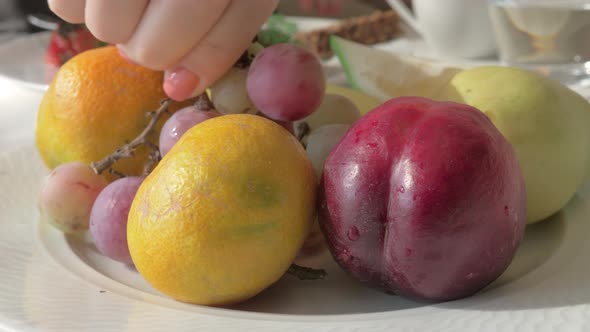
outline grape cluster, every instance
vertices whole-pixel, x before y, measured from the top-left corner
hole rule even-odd
[[[360,117],[359,111],[353,103],[344,97],[325,93],[326,81],[322,67],[316,57],[306,50],[293,44],[277,44],[267,48],[251,47],[253,60],[248,67],[233,67],[223,77],[210,87],[211,102],[203,104],[198,102],[174,113],[161,128],[157,153],[164,157],[184,133],[200,123],[212,118],[227,114],[244,113],[254,114],[270,119],[301,139],[316,171],[320,176],[327,156],[352,124]],[[140,176],[126,176],[109,183],[93,168],[80,162],[70,162],[57,167],[49,174],[41,188],[39,203],[42,218],[66,233],[82,232],[89,230],[97,249],[106,256],[126,264],[133,264],[129,253],[126,230],[128,213],[135,196],[144,179]],[[297,134],[295,128],[303,128]]]

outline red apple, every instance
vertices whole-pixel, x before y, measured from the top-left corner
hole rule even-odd
[[[331,153],[326,162],[321,183],[319,221],[332,255],[342,268],[359,280],[387,291],[418,300],[441,301],[456,299],[472,295],[493,281],[508,267],[523,237],[526,221],[526,196],[523,177],[512,147],[482,112],[466,105],[414,97],[405,97],[390,100],[358,120]]]

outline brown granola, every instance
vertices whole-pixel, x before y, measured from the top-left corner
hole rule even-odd
[[[333,55],[329,42],[330,36],[334,35],[364,44],[371,45],[387,41],[392,39],[401,34],[399,23],[399,16],[391,9],[386,11],[378,11],[366,16],[361,16],[345,20],[328,27],[304,32],[300,32],[294,35],[293,39],[297,41],[323,59],[329,58]]]

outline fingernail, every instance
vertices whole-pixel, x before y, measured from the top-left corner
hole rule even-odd
[[[191,97],[193,93],[197,87],[199,83],[199,77],[193,73],[184,68],[180,67],[165,73],[164,80],[163,88],[166,94],[171,98],[177,101],[182,101]]]
[[[121,48],[117,45],[117,49],[120,56],[125,60],[130,63],[134,64],[136,63],[132,61]]]

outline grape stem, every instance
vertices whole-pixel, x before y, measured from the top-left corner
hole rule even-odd
[[[110,168],[108,172],[111,174],[116,176],[120,178],[125,178],[126,176],[126,175],[112,168]]]
[[[114,152],[112,154],[97,162],[92,162],[91,165],[92,170],[97,174],[101,174],[112,166],[116,162],[121,159],[133,157],[136,149],[142,145],[151,144],[148,140],[148,136],[153,130],[162,114],[167,111],[172,101],[168,98],[161,101],[160,106],[156,111],[150,112],[151,118],[148,124],[140,134],[135,139],[119,148]]]
[[[305,122],[300,122],[297,126],[297,135],[296,137],[299,142],[305,147],[305,144],[303,143],[303,139],[309,134],[310,130],[310,129],[309,125]]]
[[[161,156],[160,151],[158,146],[148,141],[147,140],[146,144],[151,150],[148,157],[148,161],[145,163],[143,171],[143,176],[145,176],[149,175],[161,159]]]
[[[198,96],[194,104],[195,107],[200,111],[209,111],[214,110],[214,106],[213,104],[206,93],[202,93],[202,94]]]
[[[290,266],[287,271],[287,273],[292,275],[296,277],[301,280],[318,280],[325,279],[327,275],[326,271],[322,269],[316,269],[308,267],[301,266],[293,263]]]
[[[235,68],[244,69],[249,67],[252,61],[253,60],[248,51],[247,49],[246,51],[244,51],[240,57],[236,62],[234,65]]]

